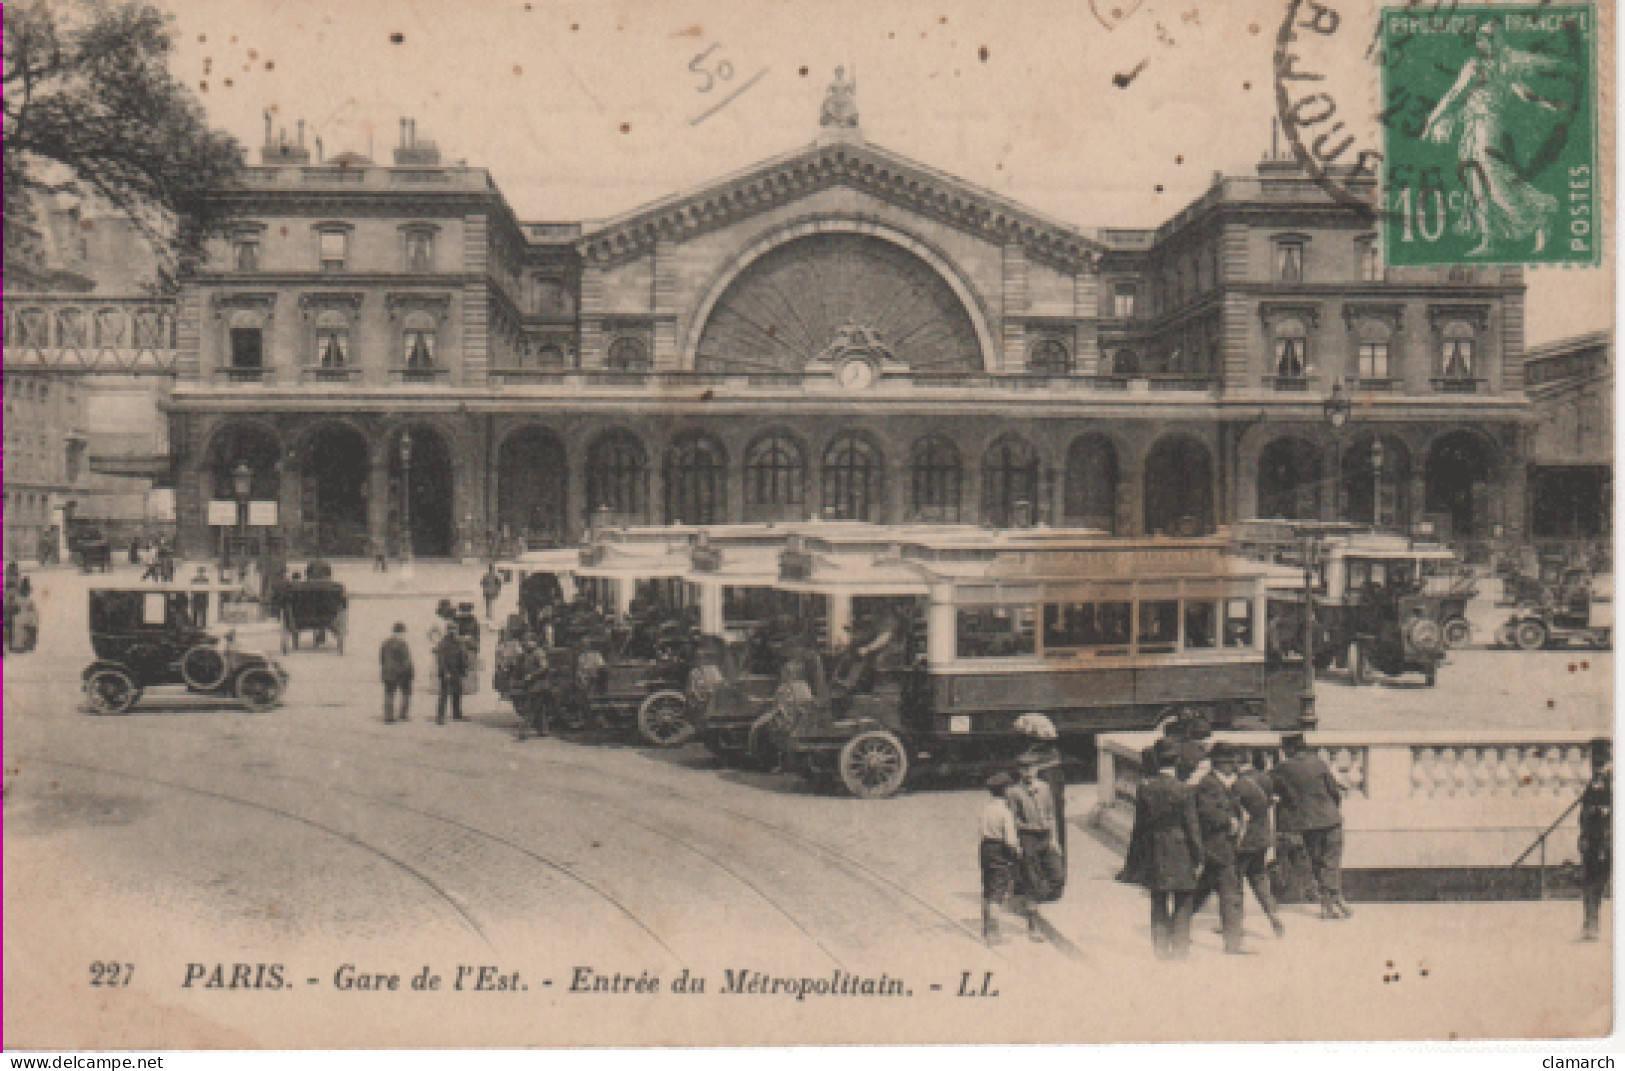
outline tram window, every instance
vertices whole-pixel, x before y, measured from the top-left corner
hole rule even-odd
[[[1251,600],[1241,599],[1228,599],[1225,604],[1225,647],[1251,647],[1254,642],[1255,625],[1254,620],[1254,607]]]
[[[957,656],[962,659],[1019,657],[1036,653],[1035,612],[1029,606],[999,606],[993,607],[960,609],[957,614]]]
[[[1186,649],[1210,649],[1217,646],[1216,607],[1212,602],[1188,602],[1184,609],[1184,620],[1185,634],[1184,645]]]
[[[160,593],[148,593],[143,602],[143,611],[142,624],[152,626],[163,626],[166,622],[166,597]]]
[[[1370,583],[1371,577],[1370,563],[1363,561],[1348,561],[1348,586],[1352,591],[1365,587]]]
[[[1171,653],[1177,648],[1179,617],[1179,604],[1177,600],[1158,600],[1141,602],[1137,640],[1138,650],[1143,653]]]
[[[1115,602],[1051,604],[1044,605],[1045,649],[1069,649],[1109,647],[1127,647],[1130,641],[1131,623],[1131,604],[1125,601]]]

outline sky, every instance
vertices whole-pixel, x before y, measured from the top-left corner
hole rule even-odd
[[[178,28],[175,74],[194,89],[213,121],[258,150],[267,108],[291,137],[300,118],[328,155],[355,150],[386,162],[404,115],[416,118],[419,137],[437,140],[445,159],[488,169],[522,220],[605,219],[814,141],[821,100],[837,65],[855,73],[865,138],[1081,227],[1155,226],[1204,191],[1215,171],[1246,175],[1269,149],[1276,104],[1273,57],[1284,0],[1029,0],[1007,4],[953,0],[636,0],[347,0],[169,0]],[[1305,41],[1306,55],[1361,147],[1378,148],[1375,72],[1365,54],[1375,20],[1366,0],[1344,0],[1337,32]],[[1542,269],[1529,271],[1529,343],[1613,325],[1612,271]]]

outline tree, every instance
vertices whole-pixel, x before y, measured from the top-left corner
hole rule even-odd
[[[4,115],[5,269],[8,274],[38,269],[41,253],[33,230],[33,205],[39,197],[71,192],[108,203],[125,214],[155,250],[163,282],[172,284],[201,257],[204,241],[227,223],[223,201],[209,194],[230,183],[242,165],[242,151],[233,137],[210,128],[196,99],[174,79],[167,65],[172,45],[170,16],[140,0],[26,0],[4,6]]]

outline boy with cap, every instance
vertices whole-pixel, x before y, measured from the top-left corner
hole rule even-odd
[[[1021,850],[1019,837],[1011,808],[1006,798],[1006,792],[1015,782],[1008,773],[998,772],[988,780],[987,785],[991,798],[982,811],[979,821],[980,835],[979,862],[982,881],[982,908],[984,939],[989,945],[996,941],[999,934],[996,907],[1008,899],[1014,886]]]

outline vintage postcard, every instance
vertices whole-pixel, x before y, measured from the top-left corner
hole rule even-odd
[[[245,1049],[1414,1040],[1605,1037],[1614,1030],[1612,874],[1615,4],[1112,0],[785,2],[33,0],[6,5],[4,1039],[12,1049]]]

